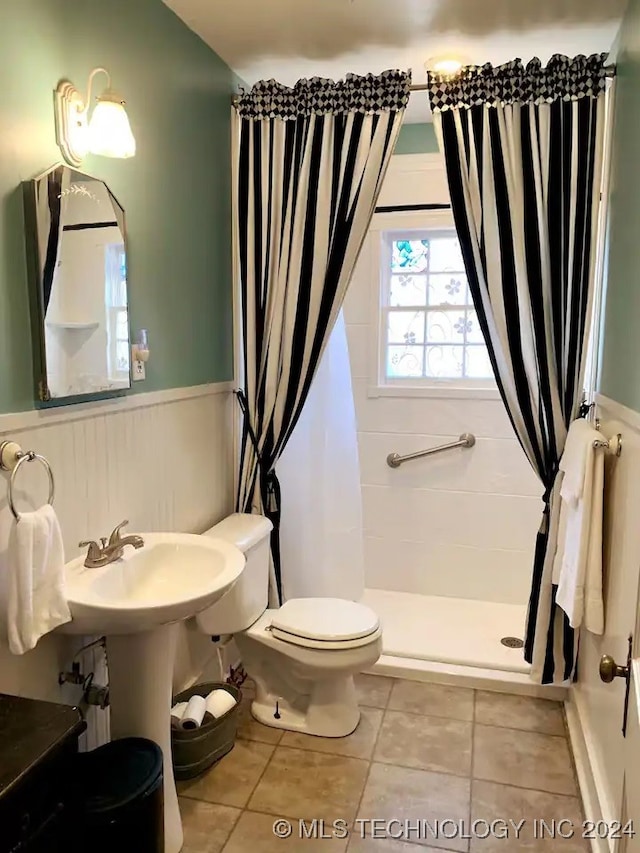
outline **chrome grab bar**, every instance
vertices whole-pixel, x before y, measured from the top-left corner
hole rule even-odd
[[[389,467],[396,468],[400,466],[404,462],[445,451],[459,447],[471,448],[475,445],[476,439],[474,435],[470,433],[462,433],[457,441],[420,451],[408,454],[402,456],[396,453],[392,453],[387,456],[387,463]]]

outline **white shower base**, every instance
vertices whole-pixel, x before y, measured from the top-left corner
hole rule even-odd
[[[511,649],[501,645],[500,638],[508,636],[524,638],[526,606],[372,589],[366,589],[362,600],[379,614],[383,627],[383,655],[370,672],[425,681],[437,681],[526,694],[564,697],[564,688],[542,688],[529,679],[530,666],[524,661],[522,649]]]

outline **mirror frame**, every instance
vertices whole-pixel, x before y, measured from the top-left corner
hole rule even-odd
[[[31,333],[35,402],[44,408],[112,398],[126,395],[131,390],[133,379],[132,372],[131,353],[129,359],[129,383],[127,387],[55,397],[51,395],[48,380],[45,329],[45,303],[43,283],[40,272],[42,268],[38,235],[37,206],[36,188],[39,182],[58,169],[68,169],[83,175],[104,185],[113,203],[119,207],[122,215],[122,229],[128,268],[129,245],[126,224],[126,211],[104,180],[60,161],[34,178],[22,182],[24,207],[25,235]],[[129,283],[127,274],[127,320],[129,348],[131,352],[131,322],[129,304]]]

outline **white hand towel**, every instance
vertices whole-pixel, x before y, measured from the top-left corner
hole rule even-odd
[[[583,495],[587,460],[591,462],[593,454],[593,441],[602,437],[594,428],[590,422],[581,418],[571,422],[559,467],[564,473],[561,489],[561,496],[568,503],[575,506]]]
[[[557,551],[561,554],[561,565],[556,602],[567,613],[572,628],[584,627],[593,633],[602,634],[604,627],[604,612],[602,594],[602,527],[604,472],[604,454],[591,446],[595,436],[591,435],[585,464],[582,490],[577,504],[562,499],[561,513],[564,538]],[[592,429],[597,439],[599,433]]]
[[[10,650],[15,654],[22,654],[34,648],[40,637],[62,624],[71,621],[71,615],[64,593],[64,551],[60,526],[54,509],[48,504],[35,511],[21,514],[11,533],[10,546],[8,593],[8,634]]]

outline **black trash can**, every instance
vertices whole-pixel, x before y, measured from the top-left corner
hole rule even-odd
[[[164,853],[163,755],[159,746],[149,739],[131,737],[115,740],[87,753],[78,754],[75,776],[81,832],[76,835],[81,840],[82,850],[94,853],[123,853],[130,850],[136,853]]]

